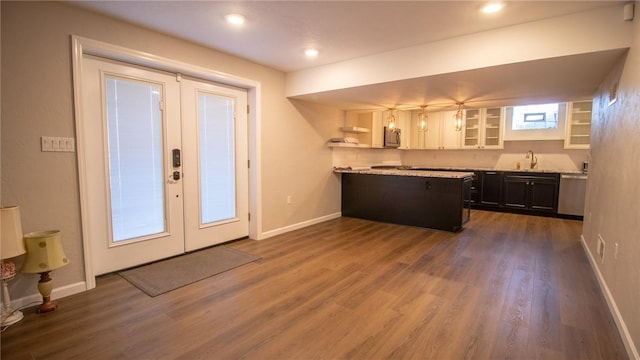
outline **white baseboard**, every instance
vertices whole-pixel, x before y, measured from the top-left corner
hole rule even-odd
[[[581,234],[581,243],[590,263],[591,267],[595,274],[608,306],[622,338],[625,348],[630,359],[640,360],[639,354],[622,316],[610,291],[597,265],[596,261],[588,247],[583,236]]]
[[[53,289],[51,296],[52,300],[59,299],[72,295],[83,292],[87,290],[85,281],[72,284]],[[11,309],[19,309],[37,305],[42,303],[42,296],[38,293],[31,295],[17,299],[11,301]]]
[[[256,240],[262,240],[271,237],[289,232],[330,220],[338,218],[342,216],[341,212],[331,214],[327,215],[317,218],[305,221],[265,232],[262,232]]]

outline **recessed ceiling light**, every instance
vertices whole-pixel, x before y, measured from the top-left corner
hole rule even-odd
[[[491,2],[493,3],[489,3],[482,8],[482,12],[487,14],[491,13],[495,13],[500,11],[503,9],[504,5],[501,3],[495,2]]]
[[[305,53],[305,56],[310,57],[310,58],[318,56],[319,52],[317,49],[309,48],[311,49],[306,49],[304,53]]]
[[[229,14],[225,16],[225,17],[228,23],[235,25],[240,25],[244,24],[245,20],[245,17],[241,15],[237,14]]]

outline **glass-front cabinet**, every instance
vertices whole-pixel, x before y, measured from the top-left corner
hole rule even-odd
[[[481,109],[465,109],[465,116],[463,124],[464,131],[463,142],[463,147],[468,148],[480,148],[481,132]]]
[[[590,145],[591,122],[592,118],[592,101],[571,102],[568,109],[569,117],[567,122],[565,142],[564,147],[569,149],[588,149]]]
[[[495,108],[469,109],[465,109],[465,116],[463,128],[463,148],[488,149],[503,149],[503,112],[500,106]]]
[[[503,113],[502,108],[498,107],[499,108],[489,108],[485,109],[484,134],[484,148],[496,148],[503,149],[503,119],[502,115]]]

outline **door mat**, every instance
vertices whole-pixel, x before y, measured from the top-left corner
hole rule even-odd
[[[261,258],[241,251],[223,246],[216,246],[145,265],[117,273],[151,297],[159,295],[198,281],[252,262]]]

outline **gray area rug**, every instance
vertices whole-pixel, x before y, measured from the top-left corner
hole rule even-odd
[[[238,267],[254,261],[260,258],[225,246],[216,246],[165,260],[119,272],[121,276],[147,294],[152,297],[159,295],[206,278]]]

